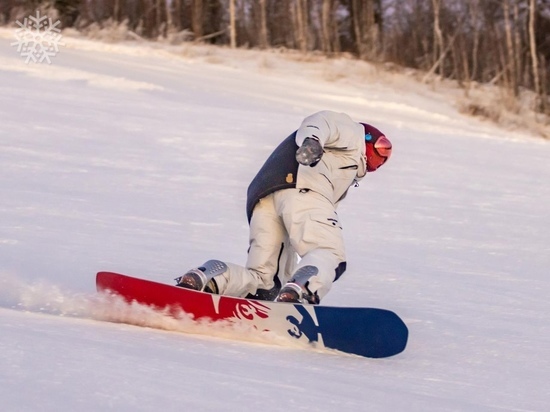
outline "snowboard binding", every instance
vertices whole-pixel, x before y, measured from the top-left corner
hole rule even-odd
[[[277,302],[300,303],[307,303],[315,305],[320,304],[320,299],[317,293],[309,290],[309,279],[318,273],[318,268],[312,265],[308,265],[298,269],[291,280],[283,286],[275,300]]]
[[[217,284],[213,278],[226,272],[228,268],[224,262],[217,260],[209,260],[201,266],[190,270],[183,275],[175,279],[176,283],[176,286],[197,291],[205,291],[203,292],[218,294],[218,289]]]

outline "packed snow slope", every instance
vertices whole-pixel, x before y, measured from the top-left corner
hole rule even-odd
[[[550,400],[550,143],[459,115],[448,97],[379,74],[368,67],[341,60],[310,62],[278,54],[187,46],[169,49],[140,45],[109,45],[69,39],[50,65],[25,65],[12,46],[12,30],[0,30],[0,408],[4,411],[139,411],[224,410],[257,411],[308,410],[335,411],[545,411]],[[383,307],[399,313],[411,329],[407,351],[384,361],[282,346],[274,342],[254,342],[201,335],[199,330],[182,333],[177,326],[143,322],[169,331],[100,321],[101,303],[95,295],[95,273],[100,270],[117,271],[168,283],[185,270],[210,258],[245,263],[248,233],[244,207],[247,185],[273,148],[299,125],[304,116],[323,109],[346,112],[358,121],[371,122],[385,132],[395,145],[391,161],[352,190],[339,210],[347,243],[348,270],[324,301],[326,305]]]

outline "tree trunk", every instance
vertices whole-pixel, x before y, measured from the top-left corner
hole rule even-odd
[[[361,21],[362,10],[361,9],[361,0],[351,0],[351,14],[355,39],[356,48],[359,58],[363,58],[365,54],[365,45],[363,37],[363,33]]]
[[[162,21],[163,23],[162,14],[162,0],[157,0],[156,3],[156,32],[157,36],[163,35],[162,30]]]
[[[335,16],[335,10],[338,4],[332,3],[330,13],[331,18],[330,19],[331,22],[330,27],[330,36],[332,40],[331,49],[335,52],[339,53],[341,51],[340,34],[340,29],[338,20]]]
[[[235,1],[237,0],[230,0],[229,2],[230,14],[230,47],[232,48],[236,48],[237,44],[236,25],[236,12]]]
[[[514,47],[515,55],[514,59],[515,65],[515,69],[517,77],[518,89],[525,78],[523,75],[525,69],[523,67],[523,59],[521,34],[521,30],[523,26],[520,22],[520,17],[518,0],[515,0],[513,8],[514,24],[515,29],[514,32]]]
[[[443,53],[444,49],[444,41],[442,31],[440,25],[440,18],[441,0],[432,0],[434,16],[434,52],[433,63],[439,61],[439,72],[442,77],[444,76],[444,57]]]
[[[307,4],[307,0],[296,0],[295,5],[296,35],[298,47],[302,52],[307,52],[307,11],[308,13]]]
[[[536,0],[530,0],[529,5],[529,37],[530,49],[532,64],[534,86],[536,95],[537,95],[536,110],[541,110],[541,92],[540,79],[539,66],[537,52],[537,48],[535,34],[535,16]]]
[[[470,17],[472,21],[473,30],[474,30],[473,37],[472,60],[471,73],[471,77],[474,81],[478,79],[478,68],[479,50],[480,40],[479,7],[479,0],[474,0],[470,3],[471,7],[470,12]]]
[[[505,68],[509,72],[510,86],[513,96],[517,97],[519,94],[518,82],[518,78],[516,70],[516,65],[514,47],[512,37],[512,30],[510,20],[509,0],[503,0],[503,7],[505,27],[506,46],[507,52],[507,60]]]
[[[463,72],[465,96],[467,97],[469,96],[469,92],[471,87],[472,79],[470,71],[468,53],[467,48],[465,44],[463,44],[461,48],[462,54]]]
[[[172,21],[177,31],[181,30],[182,26],[181,12],[182,8],[181,1],[183,0],[173,0],[173,9],[172,7],[174,17]]]
[[[203,35],[203,7],[202,0],[193,0],[192,7],[192,30],[194,34],[195,39],[201,38]]]
[[[379,28],[376,21],[375,4],[375,0],[367,0],[364,5],[363,16],[363,22],[365,29],[366,53],[369,59],[377,60],[379,53]]]
[[[259,40],[260,48],[264,49],[268,47],[269,45],[267,25],[267,19],[266,0],[260,0],[259,4],[260,6],[260,31]]]
[[[120,0],[115,0],[114,2],[113,19],[115,22],[119,22],[120,10]]]
[[[545,57],[542,54],[540,63],[541,67],[541,71],[544,75],[541,78],[541,108],[544,114],[550,115],[550,107],[548,98],[549,92],[548,87],[548,83],[547,81],[548,77],[546,74],[548,70]],[[550,134],[546,137],[550,138]]]
[[[174,27],[173,20],[173,13],[174,1],[168,1],[164,0],[166,14],[167,32],[172,32]]]
[[[332,51],[331,36],[332,7],[332,0],[323,0],[322,4],[321,15],[321,44],[322,49],[325,53],[329,53]]]

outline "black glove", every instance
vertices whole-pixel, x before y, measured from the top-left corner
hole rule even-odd
[[[316,165],[320,160],[323,154],[323,149],[318,139],[309,137],[304,140],[301,147],[299,147],[296,153],[296,159],[300,164],[312,167]]]

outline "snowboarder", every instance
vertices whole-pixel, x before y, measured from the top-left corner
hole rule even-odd
[[[300,127],[278,146],[264,164],[248,188],[246,209],[250,228],[248,257],[246,267],[217,260],[211,260],[176,279],[178,286],[218,294],[284,302],[297,302],[318,304],[346,269],[346,260],[341,226],[335,208],[346,195],[348,190],[369,172],[373,172],[388,160],[392,151],[391,142],[377,128],[365,123],[357,123],[346,114],[329,111],[321,111],[305,118]]]

